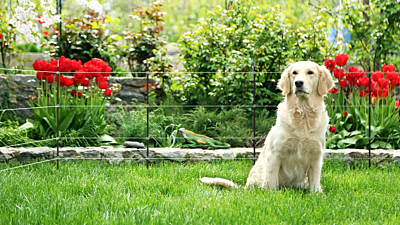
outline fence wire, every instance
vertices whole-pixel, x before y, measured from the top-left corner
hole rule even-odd
[[[99,74],[141,74],[145,75],[146,83],[146,104],[132,105],[111,105],[107,106],[101,105],[93,105],[89,106],[79,105],[65,105],[47,106],[7,109],[1,109],[0,112],[27,110],[31,110],[45,108],[57,108],[57,110],[64,107],[75,108],[96,108],[100,107],[113,108],[124,108],[128,109],[137,108],[146,108],[147,112],[147,137],[112,137],[116,139],[135,140],[147,139],[147,157],[145,158],[147,167],[149,160],[158,160],[162,159],[173,160],[180,160],[183,158],[149,158],[149,145],[148,141],[153,138],[160,139],[171,139],[168,137],[155,137],[149,135],[149,109],[154,108],[174,108],[178,107],[187,108],[194,108],[198,107],[211,108],[254,108],[254,125],[253,129],[254,133],[252,137],[212,137],[210,138],[223,139],[247,139],[254,140],[266,137],[262,136],[255,136],[255,108],[277,108],[277,105],[257,105],[255,99],[255,92],[254,94],[253,105],[155,105],[149,104],[149,76],[152,72],[148,70],[145,72],[133,72],[129,71],[123,72],[95,72]],[[0,172],[8,170],[37,164],[57,160],[57,166],[60,159],[59,156],[59,141],[65,139],[97,139],[100,137],[59,137],[59,133],[57,130],[57,137],[44,140],[40,140],[6,146],[2,146],[6,148],[22,146],[42,142],[53,140],[57,140],[57,158],[52,159],[2,170]],[[253,83],[253,91],[255,91],[257,87],[256,82],[256,74],[280,74],[283,72],[255,72],[255,61],[252,70],[253,71],[243,72],[228,71],[208,72],[184,72],[180,71],[170,72],[165,72],[164,74],[172,73],[179,74],[227,73],[232,74],[248,74],[253,76],[253,80],[248,82]],[[394,107],[392,106],[372,105],[369,101],[369,105],[328,105],[327,108],[341,107],[354,108],[375,108]],[[373,137],[369,134],[368,140],[389,140],[400,139],[395,137]],[[369,144],[368,157],[358,158],[350,158],[357,160],[368,160],[371,166],[371,149]],[[255,142],[253,142],[254,157],[250,158],[237,158],[231,160],[239,160],[243,159],[255,161],[258,158],[255,157],[256,151]],[[49,71],[41,71],[45,73],[55,74],[57,76],[63,74],[71,75],[71,72]],[[10,69],[2,68],[2,70],[9,71],[28,72],[37,73],[37,70],[28,70]],[[92,159],[108,159],[133,160],[135,159],[119,158],[89,158]],[[87,160],[84,158],[64,158],[61,160]],[[344,157],[335,157],[337,158],[327,157],[326,160],[344,159]],[[56,84],[58,89],[59,85],[60,79],[57,79]],[[370,75],[374,72],[365,72],[366,74]],[[182,137],[175,137],[175,139],[185,139]],[[202,159],[190,158],[190,160],[200,160]],[[57,98],[60,94],[57,88]],[[60,124],[57,116],[57,126]],[[371,120],[371,116],[369,113],[369,123]],[[217,158],[211,160],[223,160]],[[369,75],[369,82],[371,82],[371,78]],[[371,130],[371,125],[369,125],[369,130]],[[59,67],[57,62],[57,71]],[[89,72],[81,72],[84,73],[91,73]]]

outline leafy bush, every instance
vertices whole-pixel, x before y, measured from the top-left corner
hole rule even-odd
[[[304,60],[311,60],[321,64],[327,53],[332,50],[325,37],[326,33],[325,24],[321,22],[321,17],[315,16],[306,28],[300,27],[295,30],[290,30],[289,25],[285,22],[283,14],[279,12],[279,8],[269,7],[262,15],[259,8],[253,6],[250,1],[240,0],[233,2],[227,11],[218,5],[213,11],[209,12],[207,18],[199,20],[198,24],[190,31],[184,34],[180,41],[182,53],[181,57],[184,62],[187,73],[176,75],[178,82],[171,87],[179,91],[182,100],[189,104],[196,104],[201,95],[211,98],[214,104],[229,105],[253,105],[253,77],[251,73],[255,65],[257,87],[256,92],[257,104],[278,104],[282,96],[273,89],[267,88],[269,81],[278,79],[281,71],[289,62]]]
[[[99,58],[106,62],[114,69],[116,69],[116,65],[119,55],[118,56],[116,41],[121,40],[120,36],[111,34],[107,26],[113,26],[118,23],[118,19],[113,19],[108,16],[105,18],[96,13],[89,11],[84,11],[84,15],[80,18],[75,18],[63,24],[61,38],[56,39],[59,35],[54,35],[52,40],[49,42],[50,48],[50,55],[54,58],[60,57],[60,53],[59,49],[61,46],[61,55],[67,56],[73,60],[79,60],[84,63],[89,61],[94,58]],[[57,29],[55,34],[58,34]]]
[[[128,64],[131,72],[140,72],[133,75],[141,77],[146,75],[147,67],[147,60],[153,57],[153,61],[158,60],[163,56],[165,57],[161,61],[168,64],[168,60],[164,54],[157,58],[157,50],[165,53],[164,45],[166,44],[165,39],[161,34],[163,30],[163,15],[165,14],[162,10],[162,3],[157,1],[153,3],[147,8],[143,9],[140,5],[136,7],[131,16],[138,24],[134,23],[132,27],[132,31],[125,31],[123,32],[126,43],[121,46],[122,55],[126,58]],[[167,64],[163,69],[168,68]],[[159,69],[157,65],[155,69]]]
[[[364,68],[373,71],[379,70],[384,63],[395,63],[394,59],[399,57],[400,47],[400,4],[395,1],[370,0],[367,5],[362,2],[364,1],[347,1],[340,13],[343,19],[343,23],[347,25],[352,34],[352,38],[350,42],[351,46],[348,51],[352,58]]]

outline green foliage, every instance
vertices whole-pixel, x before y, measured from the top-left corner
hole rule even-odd
[[[108,119],[110,123],[110,131],[113,136],[119,137],[118,141],[122,142],[127,140],[132,141],[137,141],[146,144],[147,130],[147,112],[145,107],[134,102],[136,106],[135,110],[127,111],[120,107],[117,112],[109,116]],[[177,136],[178,130],[181,126],[174,117],[165,115],[162,108],[157,108],[149,112],[149,138],[150,136],[149,145],[156,147],[179,147],[183,140],[178,140]]]
[[[113,26],[117,25],[119,19],[113,19],[108,16],[105,18],[91,11],[84,11],[84,15],[80,18],[75,18],[63,23],[61,38],[57,39],[57,35],[53,35],[53,39],[49,41],[50,51],[50,55],[54,58],[58,58],[60,55],[59,49],[61,45],[61,56],[66,56],[73,60],[80,60],[84,63],[89,61],[94,58],[99,58],[108,63],[108,65],[115,69],[117,61],[119,57],[117,49],[116,41],[121,40],[120,36],[111,34],[111,30]]]
[[[32,146],[32,144],[26,145],[20,145],[20,144],[32,142],[33,141],[29,136],[29,132],[27,131],[21,131],[10,128],[0,128],[0,145],[1,147],[6,146],[11,146],[15,145],[15,147],[21,147]]]
[[[331,125],[336,127],[336,133],[328,132],[326,147],[332,149],[338,148],[343,149],[348,147],[361,148],[368,148],[369,127],[368,104],[368,98],[358,96],[359,91],[356,87],[352,87],[352,93],[358,93],[351,96],[347,95],[343,90],[335,94],[331,94],[330,100],[327,100],[327,109]],[[400,132],[398,116],[400,109],[395,107],[396,99],[390,95],[386,98],[379,98],[373,97],[373,104],[371,108],[371,149],[379,148],[396,149],[400,148]],[[344,116],[345,111],[348,111],[347,116]]]
[[[104,119],[106,98],[102,96],[102,91],[96,88],[89,89],[84,97],[75,97],[71,96],[70,91],[67,87],[60,87],[59,130],[60,137],[74,137],[71,135],[78,135],[75,137],[83,137],[89,134],[89,137],[100,137],[105,131],[106,123]],[[43,82],[43,80],[38,80],[39,84],[37,102],[30,102],[35,116],[35,127],[37,127],[37,139],[47,139],[55,137],[57,130],[57,104],[55,96],[56,96],[56,83]],[[82,144],[80,140],[76,140],[76,146],[81,146]],[[93,143],[90,139],[87,143]],[[68,139],[64,142],[68,143]]]
[[[355,58],[356,62],[363,66],[363,68],[373,71],[379,70],[384,62],[389,63],[395,63],[395,61],[391,61],[395,56],[399,57],[400,47],[400,4],[394,0],[383,1],[379,0],[370,0],[369,5],[365,5],[360,1],[346,1],[346,3],[341,11],[341,15],[343,18],[343,23],[347,25],[352,33],[351,46],[348,53],[352,55]]]
[[[144,72],[147,72],[147,62],[151,57],[153,60],[162,60],[164,63],[166,59],[164,50],[164,59],[153,58],[157,56],[156,52],[161,50],[166,43],[161,34],[163,30],[163,17],[164,13],[162,10],[162,3],[158,2],[154,2],[149,7],[144,9],[141,6],[137,6],[130,17],[134,20],[133,26],[130,28],[131,30],[122,32],[127,43],[121,46],[121,53],[126,59],[131,72],[140,72],[133,75],[141,77],[147,76]],[[161,65],[163,72],[168,65],[163,66]],[[157,65],[155,69],[160,69]]]
[[[180,41],[182,53],[181,57],[185,64],[186,73],[177,77],[178,82],[172,85],[173,89],[178,90],[183,101],[189,104],[196,104],[201,95],[210,97],[214,103],[225,105],[253,105],[253,78],[251,73],[255,66],[257,87],[256,92],[257,104],[261,105],[267,103],[276,105],[281,99],[281,95],[277,93],[274,89],[270,90],[266,88],[269,81],[278,79],[282,70],[290,62],[305,60],[311,60],[321,64],[324,60],[327,53],[332,50],[326,39],[326,29],[321,17],[316,13],[314,18],[303,27],[291,31],[278,7],[272,7],[265,9],[262,15],[258,7],[253,7],[249,0],[234,1],[227,11],[218,5],[209,13],[207,18],[199,20],[199,22],[193,29],[182,36]]]
[[[42,50],[42,49],[37,47],[35,43],[20,43],[22,44],[18,44],[17,43],[16,48],[24,52],[41,52]]]
[[[19,31],[18,31],[8,23],[9,18],[8,13],[10,7],[11,2],[6,1],[2,1],[1,3],[0,1],[0,33],[2,37],[0,39],[0,55],[1,61],[0,68],[9,68],[10,66],[11,54],[14,53],[20,53],[21,51],[17,49],[15,44],[16,44],[17,35],[19,34]],[[5,70],[4,71],[5,74],[9,73],[9,71]]]
[[[182,125],[185,129],[191,130],[196,133],[212,137],[222,142],[227,142],[233,147],[252,147],[253,127],[253,121],[252,116],[254,115],[243,108],[235,108],[218,111],[219,110],[207,110],[203,107],[198,107],[184,115]],[[258,110],[256,114],[256,136],[260,137],[256,141],[258,146],[262,146],[264,144],[262,141],[274,124],[276,118],[269,115],[269,111],[265,110]]]

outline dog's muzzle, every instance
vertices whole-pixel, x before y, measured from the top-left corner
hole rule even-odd
[[[303,95],[308,94],[310,94],[304,90],[304,81],[302,80],[298,80],[294,82],[295,84],[295,94]]]

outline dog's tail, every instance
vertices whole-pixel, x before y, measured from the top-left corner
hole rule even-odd
[[[214,178],[204,177],[200,179],[201,182],[207,185],[212,186],[221,186],[232,189],[236,189],[240,187],[231,181],[226,179],[220,178]]]

